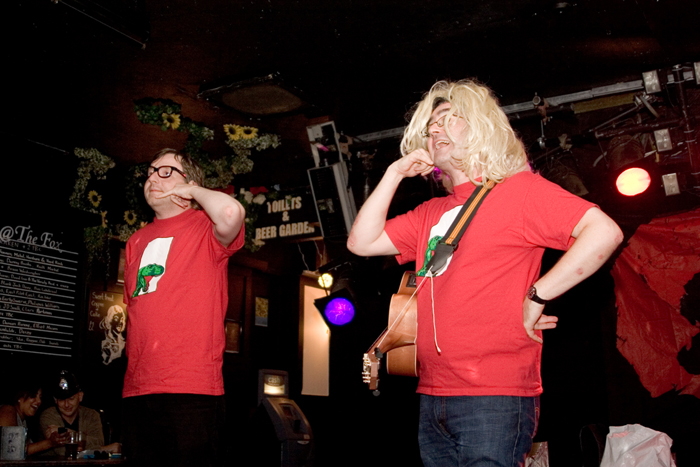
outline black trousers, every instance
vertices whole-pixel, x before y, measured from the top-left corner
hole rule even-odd
[[[191,394],[154,394],[124,398],[123,403],[123,452],[130,466],[208,466],[217,467],[223,465],[222,435],[225,431],[225,396],[214,396]]]

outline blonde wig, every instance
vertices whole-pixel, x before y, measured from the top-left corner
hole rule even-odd
[[[530,170],[525,149],[522,142],[516,135],[503,111],[489,88],[470,80],[462,80],[457,82],[438,81],[415,107],[401,144],[401,151],[404,156],[418,149],[428,149],[428,139],[425,133],[432,113],[436,107],[445,102],[449,102],[451,107],[445,118],[446,123],[454,116],[462,117],[468,124],[466,136],[463,141],[455,141],[447,124],[444,127],[456,150],[452,153],[455,164],[476,186],[490,180],[499,183],[518,172]]]

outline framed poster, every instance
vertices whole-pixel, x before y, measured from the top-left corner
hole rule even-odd
[[[258,326],[267,327],[268,323],[268,316],[269,302],[267,298],[255,297],[255,325]]]
[[[99,359],[102,365],[109,365],[119,359],[123,359],[126,339],[125,333],[126,329],[127,311],[123,299],[123,294],[96,290],[90,290],[88,309],[88,326],[86,350],[89,354],[89,359],[94,361]]]
[[[225,349],[225,353],[240,353],[240,325],[238,322],[230,320],[226,320],[225,325],[226,344]]]

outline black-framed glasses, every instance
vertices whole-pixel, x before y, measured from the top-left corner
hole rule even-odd
[[[177,168],[172,166],[163,166],[157,167],[149,166],[147,170],[147,177],[150,177],[153,173],[157,172],[158,176],[161,178],[168,178],[172,175],[173,171],[180,173],[183,177],[187,178],[187,176],[184,172]]]

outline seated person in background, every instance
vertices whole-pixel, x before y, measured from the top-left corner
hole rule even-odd
[[[104,437],[100,415],[97,411],[81,406],[84,395],[74,375],[66,370],[60,372],[57,381],[52,387],[56,407],[51,407],[45,410],[40,417],[40,430],[48,440],[64,426],[68,431],[83,432],[85,437],[84,445],[79,446],[80,449],[91,450],[104,450]],[[50,454],[65,456],[65,447],[61,446],[55,448]]]
[[[34,416],[41,404],[42,391],[38,382],[31,381],[27,379],[18,378],[14,383],[15,387],[13,394],[13,403],[0,406],[0,426],[22,426],[27,428],[27,424],[28,418]],[[33,442],[28,434],[26,444],[26,452],[27,456],[52,449],[65,443],[67,435],[54,432],[46,436],[46,439],[38,442]]]

